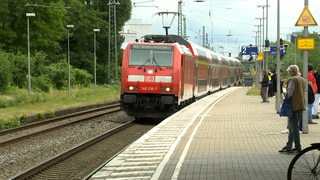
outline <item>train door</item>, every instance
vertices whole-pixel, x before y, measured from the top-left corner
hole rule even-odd
[[[193,62],[195,63],[194,78],[194,84],[193,88],[195,88],[193,90],[195,98],[198,94],[198,70],[199,72],[198,67],[198,60],[197,59]]]
[[[186,68],[185,70],[185,56],[182,55],[181,58],[181,62],[180,73],[180,77],[181,81],[179,85],[180,87],[180,91],[181,89],[180,94],[180,99],[184,99],[184,92],[185,86],[184,88],[185,84],[185,76],[184,76]]]
[[[208,66],[208,81],[207,85],[208,83],[207,87],[208,85],[208,90],[211,91],[213,90],[212,84],[213,74],[212,67],[212,63],[210,62]]]

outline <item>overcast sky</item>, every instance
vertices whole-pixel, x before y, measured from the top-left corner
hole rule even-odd
[[[203,41],[199,38],[202,34],[202,28],[204,25],[209,37],[209,42],[217,52],[232,52],[234,57],[240,50],[240,46],[246,46],[250,44],[255,44],[255,31],[259,29],[254,25],[259,25],[260,21],[256,18],[263,18],[263,9],[256,6],[261,5],[266,5],[266,0],[205,0],[205,2],[195,2],[192,0],[183,0],[183,12],[186,16],[187,30],[187,34],[190,40],[201,45]],[[155,15],[157,12],[166,11],[178,12],[178,0],[132,0],[134,4],[132,12],[132,18],[142,19],[142,23],[148,23],[153,24],[153,33],[166,33],[162,27],[162,16]],[[303,10],[304,6],[305,0],[280,0],[280,37],[289,41],[289,33],[302,31],[304,27],[296,27],[295,24]],[[269,7],[268,12],[268,39],[273,42],[276,41],[277,34],[277,0],[268,0]],[[320,23],[320,0],[309,0],[309,9],[315,20]],[[176,16],[168,34],[177,34],[177,22],[178,18]],[[309,32],[319,32],[319,26],[309,26]]]

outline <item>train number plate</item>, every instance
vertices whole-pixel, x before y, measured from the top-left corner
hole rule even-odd
[[[156,87],[145,86],[141,87],[141,90],[145,92],[157,92],[158,90],[158,88]]]
[[[155,80],[155,76],[145,76],[145,82],[154,82]]]

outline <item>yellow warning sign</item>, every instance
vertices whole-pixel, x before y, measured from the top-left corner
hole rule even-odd
[[[310,50],[314,49],[315,45],[314,43],[314,39],[312,38],[298,38],[297,45],[298,45],[298,49],[301,50]]]
[[[317,24],[317,23],[309,10],[307,6],[303,8],[303,10],[296,23],[295,26],[316,26]]]
[[[264,53],[260,52],[258,54],[257,60],[261,60],[259,61],[263,60],[263,54]]]

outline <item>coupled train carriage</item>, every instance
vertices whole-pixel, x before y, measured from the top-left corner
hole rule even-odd
[[[208,49],[201,47],[189,42],[180,36],[174,35],[145,35],[140,41],[134,42],[130,42],[123,51],[120,104],[124,111],[130,116],[138,118],[146,117],[151,118],[164,118],[172,114],[181,108],[193,102],[198,98],[218,90],[232,86],[239,85],[242,83],[242,65],[239,60],[231,57],[222,56]]]

